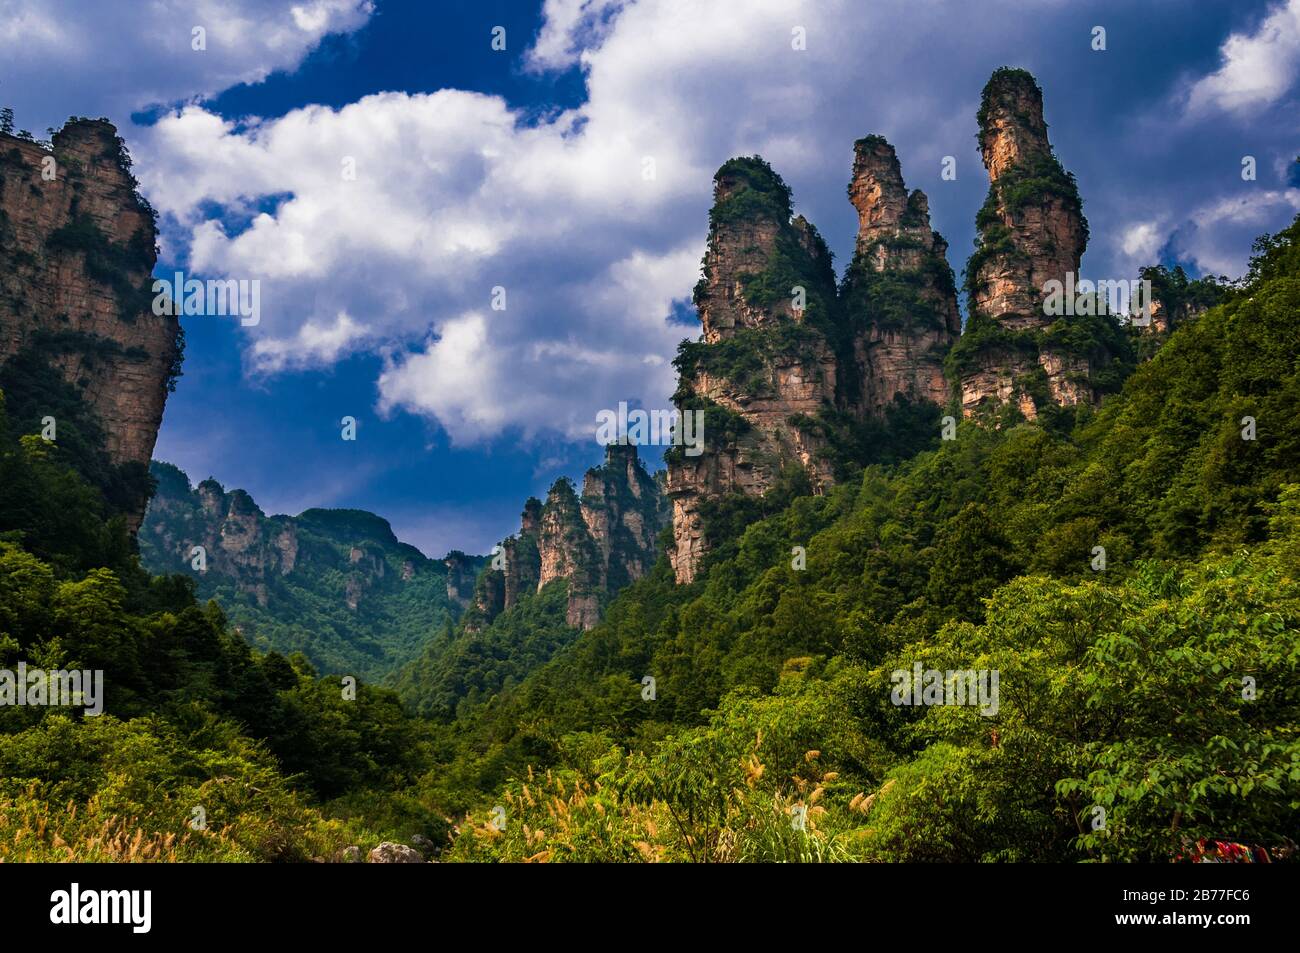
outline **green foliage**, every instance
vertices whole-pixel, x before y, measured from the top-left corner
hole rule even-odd
[[[981,102],[977,115],[977,125],[981,128],[988,126],[995,103],[1007,103],[1015,94],[1024,91],[1041,101],[1042,95],[1036,80],[1031,73],[1023,69],[1004,66],[996,69],[991,75],[982,92]]]
[[[935,448],[939,437],[941,412],[939,407],[931,402],[913,400],[900,393],[883,411],[883,415],[862,418],[827,407],[821,408],[815,418],[794,417],[789,420],[792,426],[820,437],[825,443],[819,452],[821,457],[830,464],[837,481],[842,482],[858,479],[864,466],[895,463],[913,457],[922,450]]]
[[[694,584],[677,587],[665,562],[613,601],[604,619],[518,683],[452,723],[434,789],[445,804],[476,806],[450,854],[457,859],[834,860],[1170,860],[1202,836],[1261,843],[1282,858],[1293,848],[1287,824],[1300,806],[1300,695],[1296,689],[1300,563],[1300,442],[1289,425],[1300,413],[1295,314],[1300,303],[1299,223],[1261,246],[1253,283],[1188,323],[1098,411],[1085,411],[1053,425],[959,426],[958,437],[907,460],[874,465],[820,498],[793,492],[761,501],[721,501],[711,515],[724,539]],[[926,668],[999,671],[999,709],[990,715],[968,706],[907,707],[891,704],[891,673],[919,662]],[[495,803],[521,823],[497,832],[484,824]],[[1080,345],[1066,325],[1051,332],[1062,350]],[[1245,414],[1258,420],[1257,440],[1240,439]],[[1097,545],[1109,556],[1104,573],[1089,566]],[[1108,812],[1105,832],[1091,827],[1096,805]],[[641,695],[645,674],[656,679],[653,701]],[[1258,684],[1254,701],[1242,696],[1245,675]],[[789,822],[799,806],[809,823],[801,832]],[[804,547],[807,568],[796,568],[791,547]]]
[[[255,651],[184,578],[149,578],[140,568],[103,497],[63,454],[0,418],[0,468],[14,489],[0,508],[0,662],[105,669],[107,715],[29,708],[0,708],[0,838],[14,858],[38,860],[304,860],[393,833],[445,836],[444,814],[464,812],[444,859],[476,861],[1171,861],[1201,837],[1231,838],[1291,856],[1300,791],[1300,437],[1292,424],[1300,415],[1300,220],[1258,244],[1248,283],[1187,322],[1102,406],[1043,425],[959,426],[957,439],[870,463],[853,479],[817,497],[794,469],[768,497],[719,501],[705,516],[721,541],[692,585],[676,586],[666,558],[612,601],[601,624],[579,635],[562,624],[565,588],[549,585],[478,632],[439,620],[426,655],[403,674],[402,689],[438,721],[408,718],[393,692],[319,676],[305,655]],[[997,711],[966,705],[898,706],[891,698],[897,670],[998,672]],[[361,512],[311,511],[302,518],[301,537],[327,557],[340,536],[363,536],[362,557],[388,558],[382,523]],[[1032,346],[1086,351],[1108,327],[1065,324],[1048,329]],[[899,405],[900,426],[921,429],[934,407]],[[188,479],[162,468],[161,492],[188,497]],[[209,813],[206,832],[188,825],[197,804]],[[1108,553],[1104,573],[1089,567],[1096,545]],[[1256,419],[1256,439],[1241,439],[1244,416]]]
[[[1229,291],[1227,277],[1204,276],[1198,279],[1190,279],[1180,264],[1171,269],[1163,265],[1140,268],[1140,278],[1151,282],[1152,297],[1163,304],[1170,319],[1171,326],[1175,326],[1190,314],[1198,313],[1220,303]],[[1268,236],[1260,240],[1267,242]],[[1255,248],[1261,247],[1258,241]]]
[[[298,861],[329,855],[348,843],[376,837],[357,826],[323,819],[292,790],[265,749],[239,734],[234,725],[188,709],[173,721],[150,716],[123,721],[108,715],[79,721],[55,714],[36,727],[17,734],[0,734],[0,835],[6,844],[6,859],[41,862]],[[203,826],[195,828],[195,807],[203,808]]]
[[[731,193],[722,201],[715,204],[710,214],[711,230],[732,222],[766,219],[782,224],[789,222],[792,206],[791,191],[782,178],[765,160],[757,156],[732,158],[721,166],[714,176],[715,183],[728,182],[732,184]]]
[[[839,324],[834,274],[829,250],[813,226],[805,222],[803,226],[809,230],[814,248],[819,249],[816,258],[810,253],[793,226],[784,226],[778,231],[773,252],[762,272],[742,276],[742,291],[746,303],[755,308],[768,308],[779,302],[790,302],[794,287],[799,286],[805,288],[805,308],[801,320],[811,326],[821,328],[824,333],[834,333]]]
[[[935,254],[928,254],[921,268],[914,271],[878,271],[868,265],[869,251],[856,256],[842,283],[842,305],[844,312],[859,321],[869,318],[874,325],[887,329],[917,331],[946,329],[946,319],[937,306],[942,297],[956,293],[953,273],[945,258]],[[906,240],[896,239],[889,243],[897,248]]]
[[[469,712],[499,692],[516,686],[527,674],[550,659],[556,651],[573,640],[577,631],[566,622],[567,590],[564,581],[556,580],[537,593],[524,593],[518,603],[497,616],[487,628],[466,628],[454,633],[448,622],[440,634],[430,639],[421,656],[404,666],[396,678],[395,687],[409,707],[421,714],[442,719]]]
[[[0,389],[3,393],[5,421],[0,425],[5,437],[0,454],[19,452],[11,442],[23,434],[40,435],[45,417],[53,417],[57,429],[55,442],[38,441],[26,445],[34,466],[40,468],[39,460],[51,460],[58,472],[32,473],[26,482],[15,473],[0,506],[0,526],[7,531],[32,519],[44,523],[63,523],[67,528],[56,541],[42,543],[38,536],[29,540],[36,550],[52,558],[57,553],[66,558],[82,547],[78,525],[87,525],[86,512],[93,511],[101,522],[126,513],[138,512],[153,488],[147,470],[134,464],[113,465],[104,449],[103,424],[83,400],[78,388],[68,383],[52,364],[58,357],[76,351],[88,365],[118,352],[114,344],[86,335],[50,333],[34,333],[21,349],[0,366]],[[74,477],[85,486],[82,502],[66,513],[53,503],[71,496],[69,481]],[[45,531],[33,525],[29,531],[39,534]],[[85,496],[97,492],[103,499]],[[93,560],[105,558],[101,551]]]
[[[12,671],[20,661],[32,668],[101,670],[105,715],[45,706],[0,706],[0,830],[9,858],[33,860],[299,860],[328,855],[342,844],[379,841],[364,820],[328,820],[310,802],[347,791],[367,810],[364,791],[391,791],[398,797],[427,767],[422,728],[406,716],[393,693],[361,684],[349,701],[339,679],[320,679],[302,657],[259,656],[231,629],[216,604],[197,605],[192,582],[181,577],[151,577],[140,568],[121,519],[73,464],[102,455],[102,434],[87,422],[76,430],[78,407],[72,397],[60,411],[58,443],[15,433],[0,401],[0,636],[0,666]],[[189,825],[195,805],[205,807],[209,827],[198,831]]]
[[[769,396],[775,393],[775,383],[771,378],[773,362],[777,357],[800,361],[809,366],[816,364],[824,337],[806,325],[793,322],[777,322],[763,327],[738,329],[732,336],[713,343],[685,340],[680,343],[674,365],[682,382],[693,380],[702,372],[726,380],[741,391],[755,397]]]
[[[447,594],[447,567],[397,540],[386,520],[365,511],[310,509],[295,517],[265,517],[245,494],[240,504],[258,528],[265,551],[254,554],[269,560],[283,558],[275,543],[282,533],[290,535],[295,545],[293,572],[249,573],[209,552],[206,572],[196,572],[190,564],[190,549],[210,536],[219,537],[222,512],[213,524],[188,476],[170,464],[155,462],[150,469],[159,487],[138,535],[143,563],[152,572],[182,574],[193,580],[199,598],[219,601],[231,621],[256,648],[288,654],[301,651],[322,671],[379,680],[393,677],[401,666],[419,655],[432,634],[459,617],[459,608]],[[222,494],[220,485],[212,481],[206,489]]]

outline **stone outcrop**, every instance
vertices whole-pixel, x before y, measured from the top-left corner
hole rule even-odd
[[[165,465],[155,465],[158,486],[139,536],[149,564],[171,571],[193,568],[195,546],[202,548],[200,575],[220,579],[235,590],[253,597],[260,606],[266,607],[275,579],[327,570],[343,575],[343,598],[353,611],[367,592],[388,582],[409,582],[418,573],[442,571],[444,565],[426,558],[417,549],[398,542],[386,520],[362,511],[310,510],[298,517],[266,515],[247,492],[240,489],[227,490],[213,478],[202,481],[190,491],[184,473]]]
[[[402,844],[391,842],[382,842],[370,851],[367,859],[369,863],[424,863],[425,859],[418,851],[411,847]]]
[[[998,70],[987,84],[980,116],[979,149],[991,183],[989,196],[978,223],[982,253],[971,260],[977,265],[971,277],[972,309],[1011,329],[1037,328],[1051,323],[1043,308],[1044,286],[1050,280],[1064,280],[1068,272],[1076,274],[1087,243],[1087,226],[1073,181],[1060,167],[1048,139],[1041,91],[1032,76],[1023,70]],[[1041,180],[1047,187],[1025,189],[1030,180]]]
[[[1163,266],[1153,266],[1141,269],[1139,278],[1150,285],[1150,321],[1141,327],[1141,333],[1150,336],[1163,336],[1181,324],[1194,320],[1210,308],[1221,302],[1226,291],[1226,278],[1209,275],[1194,279],[1190,278],[1181,266],[1170,268]]]
[[[942,363],[961,322],[944,241],[931,227],[925,194],[906,190],[893,148],[878,136],[858,141],[849,195],[861,218],[856,253],[842,289],[837,289],[829,251],[814,227],[802,216],[793,217],[789,190],[777,174],[758,157],[731,159],[716,174],[708,247],[694,298],[702,324],[702,341],[683,343],[676,363],[681,375],[675,401],[680,410],[705,412],[704,453],[693,458],[675,447],[668,458],[667,487],[673,502],[674,541],[670,556],[678,582],[691,582],[710,546],[705,516],[708,503],[730,496],[761,497],[794,471],[819,493],[836,480],[828,445],[869,418],[881,418],[898,399],[943,404],[949,396]]]
[[[901,397],[945,405],[950,397],[943,364],[949,348],[962,329],[953,275],[946,259],[947,243],[930,225],[928,198],[921,190],[907,191],[894,148],[880,136],[869,136],[855,143],[855,158],[849,196],[860,217],[854,257],[843,284],[843,306],[854,329],[855,355],[863,379],[862,407],[875,414]]]
[[[567,477],[554,482],[544,504],[534,498],[526,502],[519,532],[502,543],[478,578],[473,607],[465,622],[467,630],[481,629],[500,613],[516,605],[523,595],[562,579],[568,586],[567,623],[584,630],[593,627],[599,619],[603,598],[644,575],[655,563],[657,537],[668,521],[668,504],[661,485],[645,471],[632,444],[607,445],[604,465],[586,471],[581,497]]]
[[[152,314],[151,273],[156,261],[156,229],[153,211],[137,192],[129,161],[113,126],[106,121],[73,120],[54,136],[51,147],[0,133],[0,362],[26,353],[55,368],[97,417],[104,436],[104,450],[111,465],[132,465],[142,474],[148,466],[169,390],[179,369],[181,338],[177,318]],[[125,506],[131,530],[137,529],[147,501],[142,492]],[[38,432],[40,419],[18,422],[25,432]]]
[[[1102,348],[1069,346],[1062,337],[1044,333],[1059,321],[1045,306],[1049,281],[1073,285],[1089,236],[1074,178],[1060,166],[1048,138],[1041,91],[1033,77],[1023,69],[996,70],[985,88],[978,120],[980,152],[991,181],[988,196],[977,218],[977,248],[967,264],[968,330],[955,356],[962,411],[968,417],[983,408],[1013,403],[1029,420],[1037,417],[1047,403],[1063,406],[1092,402],[1098,397],[1089,382],[1095,365],[1107,361]]]
[[[705,452],[696,458],[670,451],[666,485],[674,506],[672,560],[678,582],[692,582],[711,544],[706,517],[715,501],[766,494],[792,471],[820,493],[849,463],[875,460],[873,442],[888,440],[896,421],[921,421],[927,407],[960,408],[965,415],[1011,406],[1031,420],[1057,408],[1093,403],[1118,387],[1135,357],[1117,322],[1091,299],[1056,310],[1047,305],[1053,282],[1074,290],[1089,233],[1075,181],[1057,160],[1047,135],[1041,89],[1023,69],[997,69],[985,88],[978,118],[980,150],[991,181],[988,197],[977,218],[978,244],[966,267],[967,321],[964,331],[945,239],[932,229],[927,195],[907,189],[894,148],[879,135],[857,141],[848,197],[859,214],[854,256],[837,290],[827,248],[809,222],[792,214],[789,189],[759,157],[731,159],[716,174],[708,244],[694,298],[702,324],[702,340],[680,346],[678,409],[706,411]]]
[[[706,502],[732,493],[759,496],[776,484],[785,468],[795,466],[807,472],[815,491],[832,483],[831,468],[820,453],[824,442],[815,417],[837,405],[843,338],[830,253],[813,226],[802,217],[793,218],[789,188],[763,160],[755,157],[729,160],[716,174],[708,247],[694,298],[702,323],[703,342],[684,343],[678,357],[679,387],[674,399],[680,411],[704,413],[704,453],[694,457],[675,447],[668,460],[667,491],[673,502],[674,543],[669,555],[679,581],[690,582],[707,545],[701,507]]]
[[[606,462],[604,466],[588,470],[583,481],[581,501],[582,519],[596,547],[596,554],[603,571],[603,587],[616,590],[646,575],[657,559],[657,538],[667,523],[669,505],[660,482],[648,474],[639,461],[636,447],[628,444],[613,444],[606,447]]]
[[[594,626],[599,617],[599,596],[604,583],[603,576],[604,563],[597,544],[584,519],[584,508],[571,482],[563,478],[552,486],[543,509],[538,545],[539,566],[537,589],[559,579],[568,580],[567,624],[584,629]]]
[[[483,562],[482,558],[471,557],[458,550],[453,550],[442,560],[447,569],[447,592],[449,600],[463,609],[469,607],[473,598],[476,575]]]

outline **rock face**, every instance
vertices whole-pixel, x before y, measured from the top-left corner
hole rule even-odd
[[[1197,279],[1190,278],[1181,267],[1150,266],[1140,270],[1140,277],[1150,289],[1150,322],[1140,328],[1146,337],[1162,337],[1181,324],[1194,320],[1204,312],[1222,301],[1226,290],[1226,278],[1207,275]]]
[[[947,243],[930,225],[928,200],[921,190],[907,192],[894,148],[878,135],[858,140],[849,197],[860,217],[854,258],[843,285],[843,306],[855,332],[855,357],[865,372],[862,405],[867,412],[878,412],[900,396],[945,405],[950,395],[943,368],[946,354],[962,328],[952,271],[946,260]]]
[[[583,509],[572,483],[567,480],[559,480],[552,486],[543,509],[538,545],[538,590],[554,580],[567,579],[569,589],[566,623],[586,630],[595,624],[599,615],[599,597],[604,566],[595,540],[583,518]]]
[[[991,181],[989,199],[978,220],[981,246],[972,278],[973,308],[1010,329],[1042,327],[1050,322],[1043,309],[1044,285],[1050,280],[1063,280],[1068,272],[1076,273],[1089,236],[1073,180],[1060,168],[1048,139],[1041,91],[1032,76],[1023,70],[998,70],[987,84],[979,118],[981,155]],[[1044,179],[1050,187],[1022,194],[1022,188],[1029,179]]]
[[[458,550],[454,550],[445,557],[443,562],[447,569],[447,594],[450,601],[464,610],[472,603],[476,573],[483,563],[482,559],[469,556]]]
[[[813,226],[801,217],[792,219],[790,189],[764,161],[755,157],[729,160],[716,174],[708,247],[694,297],[703,327],[703,342],[683,344],[678,356],[679,386],[674,399],[680,411],[704,413],[704,453],[693,457],[674,447],[668,459],[667,490],[673,502],[674,545],[669,554],[679,582],[690,582],[707,545],[702,508],[706,502],[735,492],[757,497],[775,484],[786,467],[794,466],[807,471],[815,489],[831,483],[830,467],[818,454],[823,442],[813,418],[836,405],[840,359],[836,351],[839,313],[830,253]]]
[[[645,470],[633,445],[608,445],[604,464],[586,472],[581,498],[570,480],[564,477],[553,484],[544,504],[532,497],[525,505],[519,533],[503,542],[478,580],[466,626],[470,631],[483,628],[501,612],[515,606],[524,593],[537,590],[559,579],[568,585],[567,624],[586,630],[599,622],[602,594],[612,594],[647,573],[656,559],[656,538],[668,521],[668,504],[662,488]]]
[[[907,193],[893,148],[878,136],[859,140],[849,195],[860,216],[856,254],[842,290],[837,289],[830,253],[816,229],[802,216],[792,217],[790,192],[780,177],[759,157],[731,159],[716,174],[708,247],[694,298],[702,323],[702,342],[684,342],[678,354],[679,386],[674,399],[680,411],[704,411],[704,453],[692,458],[677,448],[670,452],[666,486],[673,503],[674,544],[669,554],[679,583],[691,582],[710,547],[706,516],[710,503],[735,494],[755,498],[776,487],[788,473],[805,479],[816,493],[833,484],[836,474],[827,446],[857,423],[882,416],[899,399],[945,403],[948,392],[943,372],[944,355],[961,326],[953,279],[945,258],[946,242],[930,228],[927,198],[920,192]]]
[[[606,465],[587,471],[582,488],[581,509],[582,518],[595,545],[597,558],[604,569],[602,585],[615,591],[647,574],[653,566],[657,555],[657,538],[667,524],[669,505],[660,482],[648,474],[640,462],[635,445],[613,444],[606,447]]]
[[[152,314],[151,273],[156,261],[156,230],[152,208],[137,194],[128,159],[114,127],[105,121],[73,120],[54,136],[51,151],[34,142],[0,134],[0,361],[28,354],[57,369],[99,419],[109,462],[147,469],[168,394],[180,366],[181,336],[177,318]],[[147,501],[142,493],[125,508],[132,532],[138,527]],[[37,432],[39,420],[21,422],[26,432]]]
[[[371,850],[368,856],[368,863],[424,863],[425,859],[420,853],[411,847],[393,842],[383,842]]]
[[[1024,70],[1002,68],[995,72],[986,86],[978,118],[981,155],[990,178],[990,192],[977,218],[977,248],[967,264],[967,286],[970,315],[966,336],[956,353],[962,411],[969,417],[984,407],[1014,403],[1029,420],[1037,417],[1047,403],[1065,406],[1095,401],[1097,396],[1089,381],[1095,366],[1107,360],[1101,348],[1067,346],[1061,336],[1043,332],[1062,326],[1045,306],[1049,281],[1073,285],[1089,235],[1074,179],[1060,166],[1048,139],[1041,91],[1033,77]]]

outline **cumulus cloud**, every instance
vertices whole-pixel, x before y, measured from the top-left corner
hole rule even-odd
[[[1300,189],[1264,190],[1247,196],[1215,200],[1198,207],[1171,236],[1172,252],[1180,259],[1194,261],[1200,269],[1210,274],[1236,276],[1243,273],[1253,239],[1280,221],[1286,221],[1300,211]]]
[[[731,3],[559,1],[548,4],[543,28],[525,66],[560,69],[580,55],[590,94],[582,106],[532,123],[497,98],[460,90],[372,95],[338,110],[310,105],[274,120],[234,124],[191,105],[142,132],[139,167],[150,198],[166,215],[165,245],[201,273],[262,279],[262,318],[250,353],[253,369],[268,372],[325,364],[358,345],[383,349],[388,363],[377,384],[380,410],[415,412],[436,419],[461,445],[511,432],[590,437],[596,411],[625,399],[662,407],[673,390],[672,355],[690,329],[669,319],[698,277],[713,170],[730,155],[763,153],[795,183],[842,196],[853,138],[870,131],[926,135],[974,109],[973,98],[914,109],[922,95],[903,91],[864,106],[861,96],[861,43],[881,13],[842,2],[796,4],[755,0],[740,17]],[[877,55],[870,68],[883,76],[902,62],[902,51]],[[212,207],[251,224],[228,235]],[[796,26],[807,32],[808,50],[796,50],[791,41]],[[492,291],[506,291],[506,309],[490,310]],[[269,195],[284,197],[272,211],[259,210]]]
[[[1155,261],[1166,238],[1163,228],[1163,223],[1159,221],[1148,221],[1133,224],[1123,229],[1120,239],[1120,244],[1123,254],[1133,262],[1135,268]]]
[[[613,20],[613,15],[624,6],[625,0],[551,0],[545,7],[542,28],[527,55],[527,62],[530,68],[536,70],[561,69],[579,62],[584,48],[598,47],[601,39]]]
[[[1291,90],[1300,71],[1300,0],[1284,0],[1268,13],[1252,33],[1232,33],[1221,46],[1221,64],[1216,71],[1192,83],[1186,93],[1186,110],[1189,116],[1198,117],[1217,112],[1225,112],[1242,116],[1250,116],[1275,103]]]
[[[1263,232],[1274,229],[1300,212],[1300,189],[1263,189],[1242,195],[1212,199],[1174,216],[1161,216],[1152,220],[1134,222],[1120,229],[1115,242],[1119,250],[1118,260],[1127,262],[1121,273],[1135,275],[1139,267],[1167,259],[1191,265],[1202,273],[1232,277],[1244,275],[1253,240]]]
[[[365,331],[344,312],[339,312],[331,324],[310,320],[301,325],[296,333],[288,338],[265,338],[257,341],[252,347],[250,353],[256,368],[264,372],[276,372],[288,369],[323,364],[332,364],[358,346],[366,337]]]
[[[6,75],[25,79],[0,89],[0,99],[14,107],[19,124],[35,129],[60,126],[70,114],[106,116],[123,126],[135,110],[214,94],[236,84],[258,82],[276,70],[292,70],[329,33],[354,31],[365,24],[374,11],[373,0],[95,0],[6,0],[0,4],[0,50]],[[194,28],[203,28],[206,49],[194,50]]]
[[[146,192],[164,213],[164,252],[211,276],[262,279],[262,321],[249,334],[248,364],[254,373],[280,373],[325,366],[361,349],[385,358],[375,397],[381,413],[411,412],[438,422],[460,446],[504,436],[589,439],[596,412],[625,400],[664,407],[673,389],[672,357],[678,341],[694,332],[670,318],[689,295],[704,247],[712,172],[730,155],[762,153],[793,185],[799,208],[817,222],[841,257],[852,248],[855,218],[844,197],[853,139],[875,131],[897,144],[908,183],[929,188],[935,224],[967,246],[971,220],[986,186],[972,139],[979,90],[994,66],[1019,63],[1025,43],[1005,30],[1010,20],[1041,36],[1061,29],[1058,4],[1043,4],[1027,15],[1013,0],[947,3],[748,0],[549,0],[536,44],[518,60],[523,70],[583,69],[588,95],[580,107],[541,116],[469,90],[375,94],[338,109],[308,105],[274,119],[227,121],[194,104],[174,111],[131,139]],[[1196,234],[1213,230],[1161,205],[1154,182],[1136,228],[1114,233],[1133,187],[1111,161],[1092,179],[1080,176],[1097,233],[1120,236],[1101,245],[1101,272],[1147,263],[1176,234],[1211,268],[1227,262],[1226,245]],[[1048,90],[1048,116],[1059,142],[1090,122],[1060,76]],[[1265,220],[1286,206],[1285,192],[1255,199]],[[940,183],[937,170],[946,155],[958,156],[959,180]],[[1066,166],[1088,161],[1090,150],[1066,147]],[[505,309],[492,308],[498,287],[505,292]]]

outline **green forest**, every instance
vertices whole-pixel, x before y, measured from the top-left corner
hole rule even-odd
[[[563,583],[542,590],[473,633],[442,612],[426,635],[443,650],[417,655],[404,633],[409,662],[385,684],[351,684],[298,653],[255,649],[186,574],[152,576],[142,569],[119,505],[142,475],[114,473],[102,451],[103,436],[38,362],[10,362],[0,374],[0,666],[104,669],[109,690],[102,716],[49,708],[0,707],[0,842],[9,860],[340,861],[347,847],[426,838],[441,861],[1167,861],[1186,856],[1200,838],[1229,838],[1291,856],[1300,803],[1300,448],[1300,223],[1257,242],[1249,273],[1215,306],[1176,325],[1102,402],[1030,424],[1011,407],[940,440],[940,410],[904,415],[917,429],[914,456],[864,465],[823,496],[806,495],[795,481],[713,525],[720,535],[697,582],[676,586],[667,558],[614,598],[598,626],[582,634],[564,625]],[[995,715],[970,706],[893,704],[893,672],[922,669],[998,671],[1001,698]],[[61,402],[58,442],[42,441],[31,395]]]

